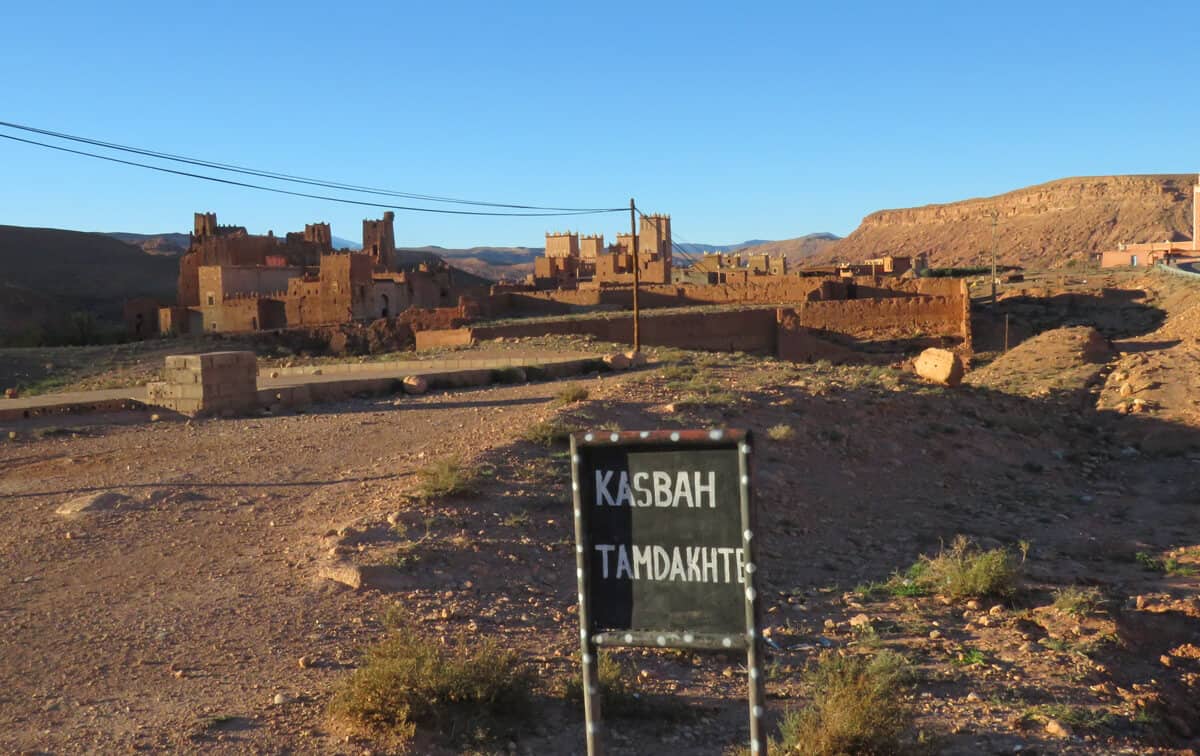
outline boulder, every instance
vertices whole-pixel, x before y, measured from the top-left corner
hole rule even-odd
[[[429,387],[427,379],[421,376],[406,376],[402,382],[404,393],[417,395],[426,393]]]
[[[961,359],[952,351],[935,348],[930,348],[923,351],[915,362],[915,370],[918,375],[929,381],[953,387],[961,384],[965,371]]]
[[[59,506],[55,513],[66,517],[113,509],[130,500],[128,496],[114,492],[99,492],[81,496],[71,499]]]

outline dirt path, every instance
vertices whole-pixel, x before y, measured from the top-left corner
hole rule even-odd
[[[452,454],[470,455],[513,434],[523,418],[543,407],[557,386],[545,384],[459,392],[412,400],[362,401],[321,408],[321,413],[243,420],[93,428],[80,438],[53,437],[0,447],[0,501],[6,524],[0,536],[0,583],[7,586],[0,609],[0,749],[69,752],[186,747],[189,736],[218,721],[231,749],[335,751],[333,744],[305,739],[305,732],[320,721],[320,694],[354,656],[379,608],[371,597],[311,583],[310,571],[322,533],[364,513],[385,511],[427,459]],[[116,491],[133,496],[131,504],[111,514],[67,520],[53,512],[64,500],[91,491]],[[301,698],[295,706],[271,706],[277,692]],[[311,670],[298,667],[301,655],[323,660]]]

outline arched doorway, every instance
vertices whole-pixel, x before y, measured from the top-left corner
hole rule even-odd
[[[389,318],[389,297],[385,294],[381,294],[382,303],[381,314],[380,318]]]

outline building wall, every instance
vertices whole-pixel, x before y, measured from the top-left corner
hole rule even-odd
[[[290,280],[303,275],[303,269],[298,267],[233,266],[200,266],[198,273],[200,292],[200,303],[206,306],[216,305],[229,297],[253,295],[274,295],[287,291]]]
[[[1105,268],[1126,266],[1147,265],[1149,261],[1150,253],[1144,252],[1124,250],[1125,251],[1106,251],[1101,254],[1101,267]]]
[[[208,332],[245,332],[283,328],[287,325],[285,304],[282,300],[253,297],[227,299],[220,305],[209,306],[205,305],[198,308],[203,320],[203,331]]]
[[[546,233],[545,258],[556,258],[579,257],[580,249],[579,236],[575,233],[565,232],[567,233]]]
[[[159,316],[160,308],[157,301],[150,298],[141,297],[125,301],[123,305],[123,318],[127,335],[134,339],[142,339],[160,335]]]
[[[605,251],[604,239],[604,235],[585,235],[580,238],[579,256],[582,260],[593,261]]]

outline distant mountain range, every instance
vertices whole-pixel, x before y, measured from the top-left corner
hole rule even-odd
[[[123,232],[110,232],[102,234],[126,243],[142,248],[146,253],[156,255],[176,256],[184,254],[190,245],[190,234],[170,232],[159,234],[142,234]],[[334,249],[342,249],[361,250],[360,243],[333,236],[332,241]]]

